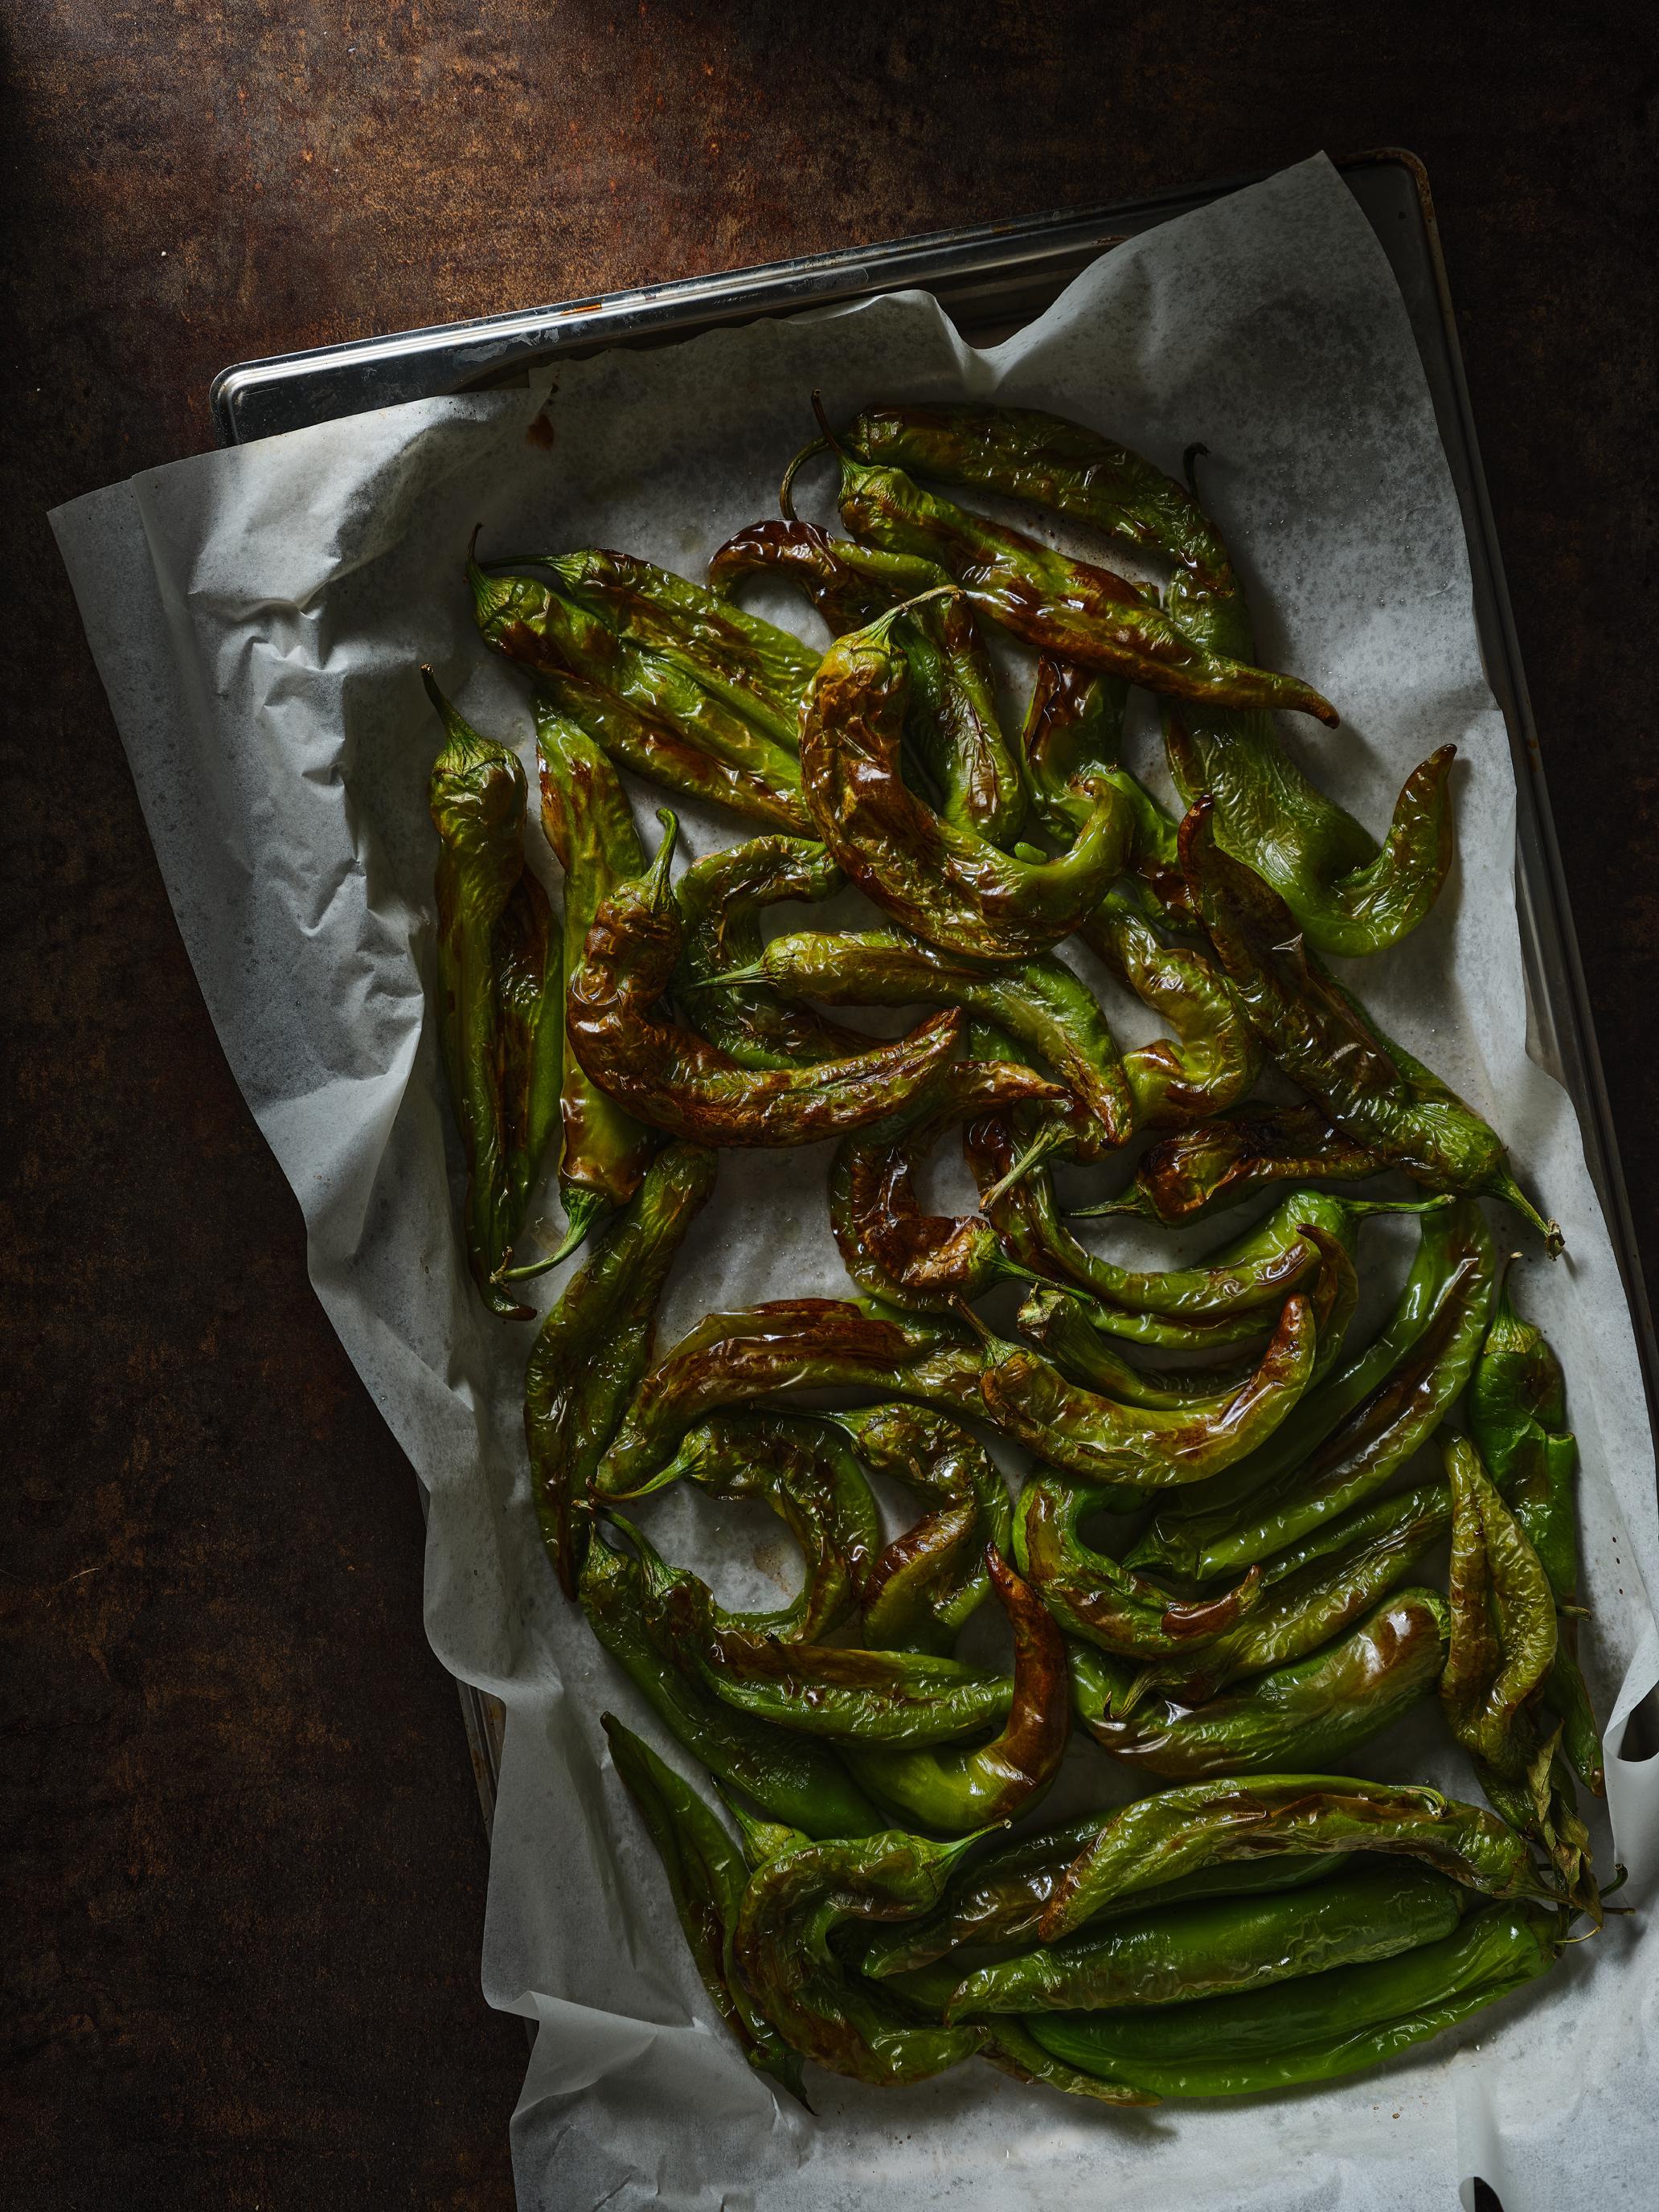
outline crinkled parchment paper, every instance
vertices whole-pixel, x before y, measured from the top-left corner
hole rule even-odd
[[[876,2093],[817,2075],[811,2118],[749,2071],[699,1989],[649,1845],[604,1754],[602,1706],[662,1736],[554,1587],[530,1512],[518,1401],[531,1329],[489,1320],[467,1285],[456,1224],[457,1159],[428,1014],[434,845],[423,800],[438,735],[415,672],[428,659],[472,720],[532,749],[524,690],[476,641],[459,564],[472,524],[501,551],[616,544],[694,575],[729,531],[771,509],[780,465],[811,431],[806,396],[821,386],[835,417],[877,396],[989,396],[1079,416],[1172,466],[1189,441],[1208,444],[1204,487],[1250,585],[1265,662],[1292,668],[1341,705],[1341,732],[1285,727],[1322,780],[1378,829],[1408,768],[1439,742],[1456,740],[1461,866],[1432,920],[1405,945],[1364,965],[1363,991],[1383,1021],[1494,1121],[1569,1239],[1569,1261],[1528,1265],[1521,1296],[1562,1352],[1581,1445],[1590,1666],[1607,1711],[1612,1812],[1638,1905],[1659,1871],[1659,1770],[1616,1758],[1624,1716],[1659,1675],[1655,1473],[1632,1331],[1567,1097],[1531,1062],[1513,893],[1514,789],[1507,736],[1481,672],[1460,516],[1405,311],[1370,228],[1322,158],[1162,228],[1102,258],[1039,322],[993,351],[970,350],[928,297],[915,295],[561,368],[553,389],[414,404],[174,465],[82,501],[53,517],[182,931],[231,1066],[306,1212],[313,1281],[355,1364],[431,1493],[425,1618],[444,1663],[503,1700],[509,1714],[483,1964],[489,2001],[541,2023],[514,2131],[520,2202],[562,2212],[643,2205],[833,2212],[927,2206],[1423,2209],[1480,2172],[1513,2211],[1652,2203],[1657,1950],[1638,1916],[1574,1951],[1545,1984],[1385,2072],[1277,2100],[1113,2116],[970,2065],[912,2092]],[[710,1306],[848,1287],[827,1231],[819,1152],[731,1155],[670,1289],[664,1343]],[[778,1560],[766,1529],[671,1496],[653,1524],[676,1555],[775,1593]],[[1428,1717],[1374,1746],[1365,1769],[1472,1786]],[[747,832],[690,811],[694,851]],[[526,434],[546,398],[552,445]],[[1073,1798],[1098,1765],[1074,1759]]]

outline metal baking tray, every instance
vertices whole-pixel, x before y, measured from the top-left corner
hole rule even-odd
[[[994,343],[1034,318],[1102,251],[1258,179],[1245,176],[1123,204],[943,232],[235,365],[215,378],[209,398],[220,442],[234,444],[393,404],[515,381],[533,368],[613,347],[672,344],[717,327],[915,288],[933,293],[971,344]],[[1388,255],[1412,322],[1463,515],[1472,571],[1475,617],[1489,681],[1509,728],[1517,795],[1517,895],[1534,1053],[1565,1086],[1577,1109],[1586,1153],[1622,1273],[1652,1415],[1659,1402],[1659,1357],[1480,459],[1427,176],[1415,155],[1390,149],[1340,161],[1338,167]],[[461,1685],[462,1703],[486,1821],[492,1820],[504,1714],[495,1700]]]

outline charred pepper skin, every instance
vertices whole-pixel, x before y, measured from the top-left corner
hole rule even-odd
[[[1533,1711],[1555,1660],[1557,1635],[1554,1596],[1539,1557],[1495,1489],[1474,1446],[1462,1436],[1445,1432],[1439,1442],[1453,1501],[1450,1653],[1441,1690],[1443,1709],[1455,1740],[1504,1781],[1517,1782],[1525,1778],[1537,1747]]]
[[[1182,1227],[1282,1182],[1302,1184],[1364,1180],[1386,1171],[1389,1163],[1382,1156],[1345,1134],[1318,1109],[1304,1103],[1279,1105],[1242,1105],[1163,1139],[1144,1154],[1133,1182],[1113,1200],[1070,1210],[1075,1217],[1133,1214],[1167,1225]]]
[[[714,1156],[696,1147],[676,1144],[659,1154],[607,1243],[569,1282],[544,1321],[530,1354],[526,1382],[525,1421],[535,1504],[541,1531],[567,1597],[574,1597],[588,1538],[591,1486],[597,1467],[652,1358],[656,1305],[669,1268],[687,1231],[714,1188]]]
[[[1553,1254],[1563,1248],[1559,1228],[1545,1220],[1516,1185],[1506,1151],[1494,1132],[1427,1068],[1381,1036],[1352,998],[1311,961],[1290,909],[1270,885],[1223,851],[1217,840],[1211,803],[1200,799],[1181,825],[1182,867],[1212,942],[1273,1059],[1351,1136],[1431,1188],[1503,1199],[1540,1230]]]
[[[1072,1656],[1075,1716],[1100,1745],[1133,1771],[1172,1783],[1317,1765],[1345,1755],[1393,1723],[1434,1690],[1444,1664],[1447,1649],[1447,1610],[1437,1593],[1420,1589],[1393,1593],[1342,1640],[1304,1659],[1253,1679],[1242,1692],[1221,1695],[1193,1709],[1174,1699],[1144,1702],[1128,1717],[1116,1713],[1127,1674],[1091,1652],[1074,1647]]]
[[[1009,855],[975,833],[949,823],[906,787],[899,763],[909,681],[903,657],[885,635],[894,617],[886,617],[832,645],[810,688],[803,713],[800,760],[802,787],[817,832],[845,872],[903,929],[945,950],[994,961],[1024,958],[1047,950],[1076,928],[1098,902],[1123,864],[1130,830],[1127,810],[1118,793],[1103,783],[1095,792],[1088,823],[1067,853],[1053,860],[1030,861]]]
[[[582,964],[569,984],[566,1026],[575,1055],[593,1082],[642,1120],[680,1137],[716,1146],[796,1146],[870,1123],[933,1084],[957,1052],[963,1018],[950,1012],[933,1017],[906,1038],[852,1058],[805,1069],[744,1070],[691,1031],[665,1023],[652,1012],[672,976],[684,937],[667,875],[678,826],[665,812],[664,840],[647,875],[618,889],[600,908],[587,937]]]

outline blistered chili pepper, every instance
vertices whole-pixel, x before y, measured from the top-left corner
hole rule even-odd
[[[994,670],[965,594],[927,598],[933,588],[951,580],[936,564],[829,538],[813,526],[789,520],[762,523],[736,534],[710,560],[710,584],[726,591],[744,574],[758,571],[779,574],[799,585],[836,635],[860,628],[902,600],[916,601],[898,626],[913,689],[905,737],[939,794],[939,811],[945,819],[1006,847],[1019,835],[1026,809],[1026,793],[1017,762],[1002,738],[997,712]]]
[[[1453,1500],[1451,1583],[1452,1626],[1450,1655],[1442,1686],[1442,1704],[1453,1734],[1472,1754],[1511,1782],[1523,1778],[1534,1747],[1531,1709],[1547,1679],[1556,1652],[1556,1617],[1553,1591],[1537,1554],[1494,1488],[1473,1446],[1462,1436],[1448,1432],[1440,1443]]]
[[[597,1478],[600,1494],[618,1498],[638,1495],[654,1486],[686,1431],[717,1410],[794,1388],[865,1388],[982,1419],[979,1347],[957,1330],[868,1315],[849,1302],[802,1298],[709,1316],[684,1337],[641,1387]]]
[[[990,1220],[982,1212],[957,1217],[925,1213],[915,1186],[919,1172],[947,1131],[964,1119],[1034,1101],[1062,1101],[1067,1094],[1024,1066],[1004,1061],[965,1060],[954,1063],[942,1073],[938,1091],[842,1139],[831,1162],[829,1187],[830,1222],[845,1267],[860,1286],[893,1306],[926,1310],[978,1296],[994,1281],[1024,1272],[1007,1261]]]
[[[1273,1059],[1349,1135],[1429,1187],[1503,1199],[1539,1229],[1552,1253],[1563,1248],[1559,1228],[1544,1219],[1515,1182],[1506,1151],[1493,1131],[1425,1066],[1379,1033],[1354,1000],[1311,961],[1288,907],[1263,879],[1220,850],[1208,802],[1200,799],[1185,819],[1181,832],[1182,865],[1212,943]]]
[[[884,1819],[860,1790],[830,1746],[775,1728],[723,1705],[647,1624],[640,1563],[597,1540],[589,1544],[581,1571],[580,1594],[584,1611],[599,1641],[619,1664],[674,1738],[724,1784],[745,1795],[776,1820],[814,1837],[866,1835],[884,1827]]]
[[[1184,1225],[1249,1197],[1274,1184],[1358,1181],[1380,1174],[1389,1164],[1382,1157],[1345,1134],[1314,1106],[1251,1103],[1162,1139],[1143,1155],[1133,1182],[1112,1200],[1069,1210],[1075,1217],[1132,1214],[1170,1225]]]
[[[559,1034],[558,963],[552,951],[554,929],[544,892],[524,866],[523,829],[527,793],[522,768],[509,749],[475,732],[445,700],[428,669],[422,679],[447,739],[432,769],[428,804],[441,844],[436,877],[439,1039],[467,1163],[466,1241],[471,1271],[488,1306],[504,1317],[526,1317],[531,1311],[495,1280],[521,1225],[542,1152],[556,1115],[556,1042]]]
[[[1128,1554],[1129,1563],[1196,1578],[1209,1541],[1229,1534],[1255,1498],[1276,1480],[1299,1468],[1336,1429],[1371,1396],[1409,1356],[1463,1272],[1476,1267],[1490,1247],[1484,1222],[1448,1198],[1419,1215],[1418,1250],[1394,1315],[1365,1349],[1345,1359],[1336,1371],[1308,1392],[1264,1447],[1218,1477],[1161,1504],[1155,1519]]]
[[[608,757],[580,726],[538,700],[536,716],[542,823],[563,874],[565,986],[580,966],[588,931],[604,901],[643,871],[646,862],[626,794]],[[580,1244],[596,1222],[629,1201],[660,1139],[590,1079],[565,1036],[562,1052],[560,1102],[562,1139],[558,1179],[567,1218],[567,1235],[545,1265],[556,1264]]]
[[[794,1146],[869,1124],[933,1084],[957,1050],[962,1017],[947,1012],[930,1018],[906,1038],[815,1067],[758,1071],[743,1068],[691,1031],[666,1023],[653,1012],[678,961],[684,933],[669,885],[669,866],[678,831],[673,816],[663,813],[664,840],[648,872],[605,900],[588,933],[582,965],[569,983],[566,1030],[575,1054],[593,1082],[643,1120],[678,1135],[715,1146]]]
[[[763,952],[760,917],[764,908],[785,901],[823,902],[842,887],[844,878],[821,843],[810,840],[768,836],[716,851],[687,868],[673,888],[684,935],[670,989],[682,1016],[703,1038],[744,1067],[765,1069],[815,1065],[865,1051],[872,1040],[781,997],[765,983],[738,983],[734,971],[750,974]]]
[[[777,2034],[733,1970],[732,1950],[737,1919],[748,1872],[719,1820],[687,1783],[611,1714],[601,1715],[614,1766],[636,1806],[661,1861],[675,1910],[706,1992],[751,2063],[798,2098],[801,2097],[801,2059]]]
[[[576,1576],[587,1543],[590,1490],[598,1464],[652,1358],[655,1309],[666,1273],[687,1231],[714,1187],[714,1155],[694,1146],[673,1144],[659,1155],[606,1244],[568,1283],[544,1319],[530,1354],[526,1381],[525,1419],[533,1498],[541,1530],[567,1596],[576,1595]]]
[[[1022,1303],[1017,1317],[1019,1334],[1041,1347],[1070,1381],[1125,1402],[1159,1408],[1177,1409],[1224,1392],[1237,1392],[1256,1364],[1250,1355],[1189,1370],[1136,1368],[1090,1323],[1088,1301],[1074,1291],[1046,1286],[1033,1290]],[[1321,1325],[1322,1348],[1327,1332]]]
[[[769,1612],[734,1612],[714,1606],[714,1620],[738,1632],[811,1644],[860,1611],[882,1545],[880,1517],[867,1480],[843,1435],[828,1420],[787,1414],[727,1414],[720,1415],[687,1435],[675,1459],[651,1487],[657,1490],[684,1476],[720,1499],[762,1499],[788,1527],[802,1553],[805,1571],[801,1589],[783,1607]]]
[[[1421,1589],[1395,1592],[1342,1639],[1297,1662],[1256,1676],[1242,1691],[1218,1696],[1193,1709],[1174,1698],[1142,1701],[1131,1715],[1119,1716],[1116,1704],[1127,1686],[1127,1672],[1086,1650],[1074,1646],[1072,1656],[1075,1716],[1103,1747],[1133,1770],[1173,1782],[1260,1771],[1316,1767],[1347,1753],[1400,1717],[1434,1688],[1444,1663],[1447,1644],[1446,1608],[1437,1592]]]
[[[1221,1861],[1274,1854],[1363,1850],[1413,1857],[1462,1884],[1500,1900],[1558,1901],[1536,1869],[1522,1839],[1494,1815],[1423,1785],[1389,1784],[1341,1777],[1294,1775],[1181,1785],[1136,1802],[1106,1817],[1060,1880],[1042,1915],[1038,1932],[1045,1943],[1069,1935],[1119,1898]]]
[[[1544,1694],[1563,1723],[1563,1748],[1579,1778],[1598,1796],[1606,1792],[1601,1732],[1577,1657],[1577,1553],[1575,1501],[1577,1451],[1576,1439],[1566,1427],[1564,1379],[1558,1358],[1540,1331],[1516,1312],[1505,1279],[1468,1390],[1469,1429],[1495,1484],[1543,1565],[1558,1606],[1557,1652]]]
[[[955,1005],[997,1027],[1062,1080],[1098,1124],[1098,1145],[1115,1147],[1126,1140],[1134,1123],[1134,1103],[1115,1041],[1095,997],[1072,969],[1049,955],[995,968],[941,951],[892,930],[836,933],[805,932],[774,937],[750,965],[729,969],[723,980],[731,988],[761,981],[786,995],[841,1006]]]
[[[753,1872],[741,1901],[732,1949],[738,1972],[755,2001],[792,2048],[831,2071],[881,2086],[924,2080],[975,2054],[985,2039],[981,2030],[916,2025],[872,1985],[861,1983],[843,1966],[831,1938],[853,1923],[902,1920],[931,1911],[968,1842],[944,1844],[890,1831],[850,1841],[825,1842],[769,1860]]]
[[[1465,1894],[1456,1883],[1428,1867],[1407,1863],[1368,1870],[1346,1871],[1315,1886],[1252,1898],[1218,1899],[1142,1911],[966,1975],[945,2009],[949,2021],[1005,2012],[1019,2014],[1182,2003],[1224,1994],[1241,1994],[1284,1980],[1394,1955],[1449,1935],[1461,1921]]]
[[[1294,678],[1277,675],[1198,646],[1147,596],[1110,570],[1074,558],[929,493],[899,468],[860,460],[836,443],[824,422],[825,442],[840,463],[839,504],[842,522],[854,537],[886,550],[936,561],[967,591],[976,610],[1030,645],[1086,667],[1102,669],[1159,692],[1240,707],[1257,705],[1304,711],[1334,726],[1338,713],[1316,690]]]
[[[1083,1542],[1079,1528],[1093,1504],[1090,1489],[1039,1467],[1026,1479],[1016,1510],[1014,1535],[1016,1560],[1063,1628],[1110,1653],[1146,1660],[1174,1651],[1189,1652],[1231,1626],[1261,1597],[1261,1577],[1258,1570],[1225,1593],[1206,1599],[1185,1599]]]
[[[978,1747],[932,1750],[859,1747],[848,1752],[848,1764],[867,1790],[926,1827],[953,1833],[980,1830],[1027,1812],[1045,1794],[1059,1768],[1070,1730],[1071,1707],[1064,1641],[1053,1619],[1034,1591],[991,1549],[986,1557],[994,1590],[1010,1621],[1014,1650],[1012,1702],[999,1735]]]
[[[886,1546],[872,1567],[864,1586],[864,1640],[876,1649],[948,1652],[968,1620],[990,1591],[988,1550],[1006,1554],[1012,1543],[1012,1508],[1006,1481],[983,1447],[956,1422],[929,1408],[901,1403],[826,1414],[851,1437],[870,1471],[896,1480],[935,1502],[934,1510]]]
[[[1178,859],[1177,823],[1122,765],[1121,757],[1129,686],[1121,679],[1042,653],[1037,660],[1020,740],[1020,754],[1035,810],[1047,832],[1057,840],[1075,838],[1087,809],[1085,794],[1093,780],[1103,780],[1120,792],[1132,816],[1129,866],[1150,890],[1162,913],[1191,925],[1188,896]]]
[[[1109,893],[1083,927],[1081,936],[1127,988],[1174,1033],[1124,1054],[1123,1071],[1133,1099],[1135,1127],[1157,1130],[1181,1127],[1218,1113],[1247,1094],[1261,1073],[1261,1048],[1228,978],[1204,952],[1163,936],[1144,908],[1144,902],[1127,886]]]
[[[1254,2094],[1334,2079],[1393,2058],[1518,1990],[1554,1964],[1565,1933],[1561,1914],[1529,1905],[1498,1905],[1473,1914],[1452,1934],[1396,1957],[1281,1984],[1255,1994],[1213,1999],[1176,2008],[1035,2016],[1026,2024],[1034,2039],[1067,2064],[1102,2075],[1116,2094],[1133,2088],[1163,2097],[1209,2097]]]
[[[1006,854],[974,831],[946,822],[906,786],[899,757],[909,680],[903,656],[888,635],[896,616],[888,616],[831,645],[809,690],[802,722],[800,763],[803,790],[817,830],[842,867],[884,910],[911,933],[948,950],[994,961],[1023,958],[1046,950],[1074,929],[1098,902],[1123,863],[1129,830],[1127,808],[1110,785],[1097,785],[1087,825],[1066,854],[1050,860],[1029,860]]]

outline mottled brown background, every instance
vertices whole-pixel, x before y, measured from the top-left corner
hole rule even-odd
[[[505,2135],[526,2044],[477,1995],[485,1848],[455,1701],[421,1633],[421,1527],[413,1480],[311,1298],[297,1209],[231,1084],[177,938],[117,742],[43,519],[54,502],[208,445],[207,383],[228,360],[651,279],[1281,165],[1317,149],[1413,148],[1430,171],[1639,1224],[1659,1225],[1659,1066],[1647,1041],[1659,970],[1651,714],[1656,47],[1647,7],[1237,4],[836,6],[477,0],[4,0],[6,241],[5,790],[4,1391],[4,1983],[8,1994],[0,2197],[22,2208],[497,2207],[511,2200]]]

